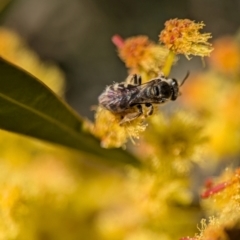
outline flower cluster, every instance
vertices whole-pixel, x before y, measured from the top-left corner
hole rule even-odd
[[[134,143],[134,139],[138,139],[140,134],[140,133],[144,131],[146,127],[146,125],[141,117],[136,119],[131,122],[127,122],[122,125],[119,124],[121,120],[121,115],[119,114],[114,114],[107,110],[102,107],[98,107],[96,111],[96,116],[95,114],[96,121],[94,125],[95,126],[90,127],[90,128],[95,135],[101,139],[101,143],[102,147],[106,148],[115,147],[124,147],[127,142],[127,139],[130,138]]]
[[[167,165],[179,174],[183,174],[188,173],[191,168],[192,162],[199,163],[201,160],[202,150],[206,140],[202,132],[203,126],[196,121],[196,117],[186,112],[182,111],[178,111],[167,117],[163,114],[158,113],[152,117],[149,121],[148,131],[144,132],[143,137],[137,147],[141,149],[136,152],[141,156],[144,156],[149,161],[153,163],[156,168],[163,163]],[[194,136],[194,139],[191,138]]]
[[[217,39],[213,44],[214,46],[214,51],[209,59],[209,63],[212,68],[218,72],[224,74],[236,76],[238,73],[239,75],[240,67],[239,63],[240,61],[240,47],[238,42],[235,38],[228,36]]]
[[[239,140],[240,122],[239,123],[240,111],[238,107],[240,103],[239,95],[240,93],[240,86],[238,82],[238,70],[236,69],[236,71],[229,75],[220,75],[218,70],[212,70],[205,73],[193,75],[184,88],[184,93],[181,97],[182,102],[190,111],[194,111],[198,115],[201,122],[205,124],[205,132],[208,137],[208,143],[206,146],[206,150],[208,153],[210,158],[217,159],[226,156],[239,154],[239,148],[238,144]]]
[[[169,50],[163,46],[157,44],[152,41],[146,36],[138,36],[129,38],[124,41],[120,36],[116,35],[112,39],[114,44],[117,46],[120,58],[124,61],[126,66],[129,70],[129,73],[139,74],[143,75],[143,81],[147,81],[149,78],[157,76],[162,68],[166,60]]]
[[[208,56],[213,49],[208,41],[211,37],[211,33],[206,33],[202,34],[198,31],[205,26],[202,22],[200,23],[196,23],[188,19],[182,19],[184,20],[176,19],[172,19],[165,22],[165,29],[159,34],[159,39],[166,47],[172,51],[177,54],[183,54],[187,57],[190,55],[194,55],[203,57]]]
[[[205,153],[203,157],[207,163],[207,167],[203,167],[203,171],[216,171],[216,166],[220,167],[223,165],[231,166],[236,164],[235,159],[239,159],[240,122],[239,97],[240,93],[239,74],[239,62],[240,54],[239,50],[240,46],[237,37],[226,36],[220,38],[213,42],[214,51],[208,60],[209,68],[206,72],[193,75],[184,88],[184,93],[181,98],[184,107],[198,115],[199,120],[204,126],[204,134],[208,137],[204,147]],[[201,207],[208,219],[203,219],[201,223],[200,233],[192,237],[181,238],[184,240],[216,240],[221,239],[226,240],[239,238],[239,227],[240,217],[239,213],[240,207],[239,196],[240,182],[240,172],[239,168],[235,170],[227,168],[221,176],[206,180],[205,189],[201,194]]]
[[[239,192],[240,188],[240,169],[233,171],[229,170],[224,172],[219,178],[214,181],[212,181],[210,186],[207,186],[207,189],[202,193],[202,197],[208,198],[206,202],[204,202],[205,208],[208,209],[208,214],[211,216],[215,215],[215,217],[209,217],[209,220],[203,219],[201,222],[202,226],[200,229],[200,233],[196,235],[193,239],[196,240],[209,240],[207,239],[216,240],[220,239],[227,240],[236,238],[230,238],[236,234],[238,234],[234,236],[239,236],[239,224],[240,218],[239,214],[240,206],[240,196]]]

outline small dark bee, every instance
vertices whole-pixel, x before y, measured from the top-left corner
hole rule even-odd
[[[180,94],[179,87],[183,85],[189,74],[188,72],[186,76],[183,80],[180,85],[175,79],[167,78],[160,76],[142,84],[141,76],[135,74],[131,77],[130,82],[115,83],[107,87],[105,91],[99,96],[99,104],[106,109],[114,113],[122,115],[122,119],[120,122],[120,124],[131,121],[137,118],[143,114],[143,110],[142,105],[146,106],[148,109],[147,115],[151,115],[154,110],[153,105],[164,103],[169,100],[175,101]]]

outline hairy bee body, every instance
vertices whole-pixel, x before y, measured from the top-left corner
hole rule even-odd
[[[99,96],[99,103],[100,105],[113,113],[122,113],[123,119],[120,123],[123,123],[127,121],[131,121],[138,117],[142,114],[142,104],[149,108],[148,115],[151,115],[153,112],[153,104],[161,104],[169,100],[176,100],[179,95],[179,84],[175,79],[165,78],[161,76],[153,79],[143,84],[141,82],[141,77],[137,75],[133,75],[131,79],[130,83],[124,82],[120,83],[116,83],[107,87],[105,91]],[[127,115],[128,110],[133,110],[133,113]]]
[[[140,91],[136,86],[131,85],[127,85],[123,83],[115,83],[115,84],[108,86],[104,92],[100,95],[99,100],[100,105],[101,105],[105,108],[114,113],[120,113],[126,111],[126,109],[130,108],[131,103],[133,102],[135,98],[139,95]]]

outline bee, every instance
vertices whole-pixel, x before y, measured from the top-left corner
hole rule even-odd
[[[137,118],[143,114],[143,106],[148,107],[147,116],[153,114],[154,110],[154,105],[158,104],[162,104],[169,100],[173,101],[177,99],[180,94],[179,88],[182,86],[189,75],[188,72],[180,85],[176,79],[167,78],[162,75],[152,79],[147,82],[142,84],[142,80],[140,76],[136,74],[132,75],[129,81],[124,82],[120,83],[115,83],[107,87],[103,93],[98,98],[100,106],[108,110],[114,114],[120,114],[121,118],[120,125],[126,122],[129,122]]]

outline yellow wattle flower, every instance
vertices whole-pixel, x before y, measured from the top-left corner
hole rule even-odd
[[[226,74],[238,74],[240,70],[240,48],[238,43],[234,38],[229,36],[226,36],[216,40],[213,44],[214,48],[214,50],[209,59],[209,62],[211,66],[215,70],[221,73]]]
[[[145,122],[144,124],[142,119],[144,116],[138,118],[130,122],[127,122],[121,125],[120,124],[121,118],[120,114],[114,114],[98,105],[95,116],[95,122],[93,126],[92,125],[92,130],[93,134],[101,139],[101,143],[102,147],[108,148],[115,147],[121,147],[125,145],[129,138],[132,140],[135,139],[139,138],[140,133],[144,131],[146,127],[146,126]]]
[[[179,19],[175,18],[165,22],[165,29],[160,33],[159,37],[159,41],[164,44],[167,48],[176,54],[184,54],[188,59],[190,55],[202,56],[200,57],[208,56],[213,49],[211,45],[208,41],[211,37],[211,33],[206,33],[202,34],[198,31],[205,26],[202,22],[196,23],[188,19]]]
[[[158,76],[162,67],[165,63],[169,50],[163,46],[160,45],[153,42],[146,36],[141,35],[139,36],[128,38],[124,41],[120,36],[116,35],[112,38],[114,43],[118,48],[119,56],[122,59],[126,66],[131,71],[129,72],[142,75],[143,81],[144,83],[146,79],[149,79]]]

